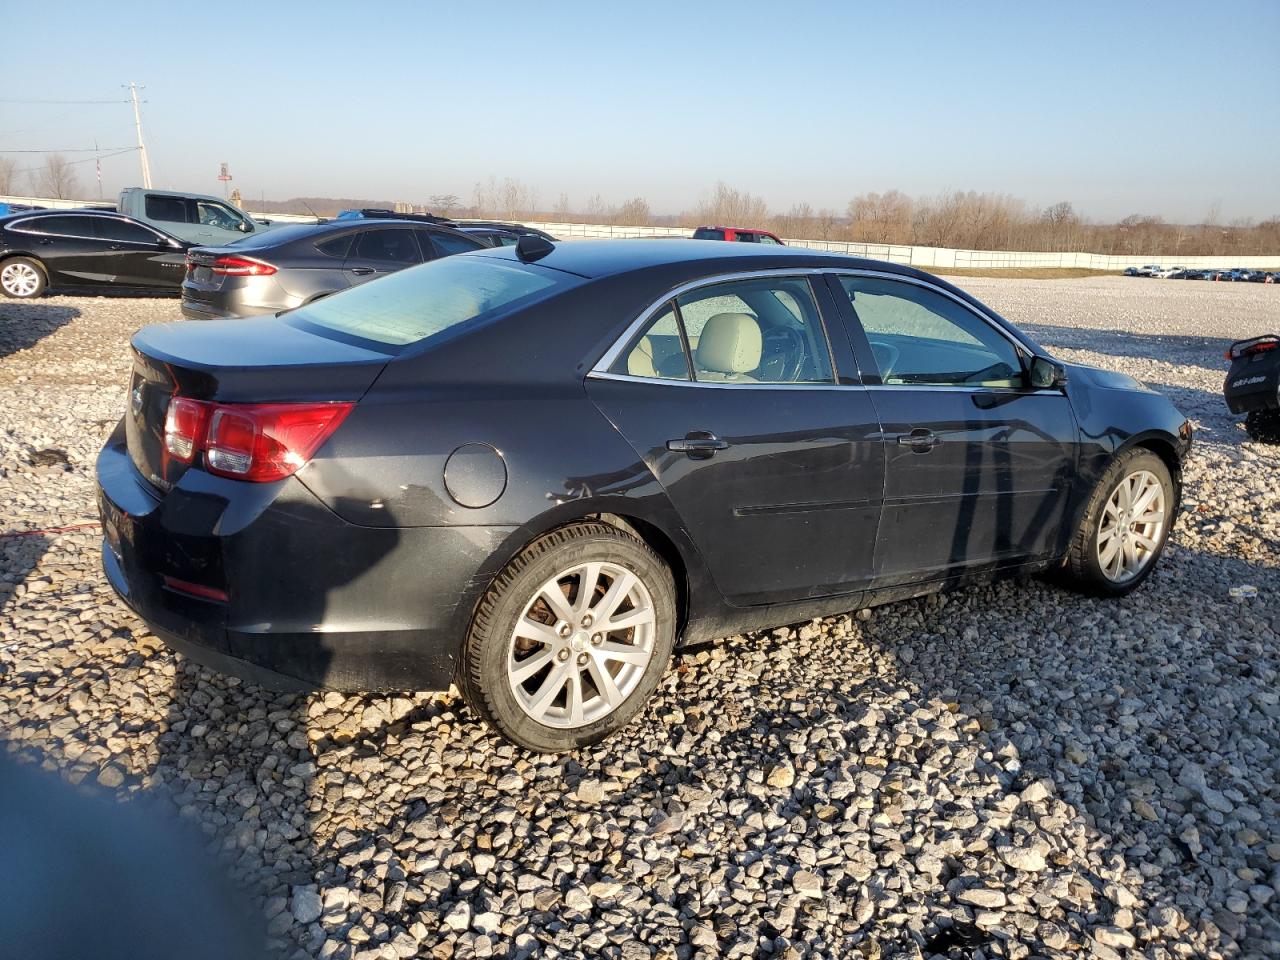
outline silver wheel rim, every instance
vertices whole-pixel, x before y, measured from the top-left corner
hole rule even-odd
[[[510,689],[521,709],[533,720],[548,727],[573,728],[596,722],[615,712],[638,687],[653,656],[657,620],[650,592],[638,576],[618,564],[594,561],[571,567],[542,584],[520,614],[508,645],[507,670]]]
[[[1103,573],[1111,582],[1123,583],[1136,577],[1150,564],[1162,542],[1166,525],[1166,503],[1164,487],[1158,478],[1149,471],[1141,470],[1126,476],[1111,493],[1104,506],[1096,538],[1097,557]]]
[[[24,263],[11,263],[0,269],[0,285],[11,295],[23,297],[33,295],[39,286],[39,276],[34,267]]]

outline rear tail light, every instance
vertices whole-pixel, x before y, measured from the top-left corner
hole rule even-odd
[[[1273,336],[1265,336],[1259,338],[1233,343],[1224,354],[1224,359],[1233,360],[1246,356],[1250,356],[1276,349],[1280,349],[1280,338]]]
[[[165,446],[171,455],[183,462],[191,462],[197,452],[205,452],[205,468],[212,474],[257,482],[271,482],[289,477],[307,463],[351,411],[353,403],[220,404],[176,397],[170,403],[165,426]]]
[[[255,258],[235,255],[219,256],[211,266],[212,273],[220,275],[235,276],[268,276],[273,275],[278,271],[275,266]]]

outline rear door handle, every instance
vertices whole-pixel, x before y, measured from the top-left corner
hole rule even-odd
[[[897,435],[896,440],[899,445],[911,446],[912,448],[921,452],[926,452],[942,442],[941,438],[926,428],[917,428],[909,433]]]
[[[683,438],[669,440],[666,445],[668,450],[675,452],[683,452],[692,458],[701,459],[712,456],[715,452],[726,449],[729,445],[727,441],[723,440],[708,432],[702,431],[689,433]]]
[[[371,274],[375,272],[375,268],[364,266],[350,267],[351,273],[362,276]]]

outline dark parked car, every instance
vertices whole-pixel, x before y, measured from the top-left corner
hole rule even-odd
[[[485,248],[484,242],[449,227],[417,221],[356,218],[315,225],[298,225],[281,228],[222,247],[196,247],[188,254],[187,275],[182,284],[182,314],[190,320],[247,317],[295,308],[347,288],[443,256]]]
[[[48,289],[103,289],[154,292],[176,292],[182,281],[188,244],[127,216],[103,210],[44,210],[15,214],[0,220],[0,291],[7,297],[25,299],[40,297]]]
[[[527,235],[537,237],[550,242],[558,242],[557,238],[546,232],[520,223],[511,222],[476,220],[454,220],[453,225],[463,230],[478,229],[487,229],[512,233],[521,236]]]
[[[456,681],[473,708],[518,745],[553,752],[595,742],[626,724],[654,690],[675,646],[936,591],[976,579],[1050,570],[1103,597],[1127,594],[1150,574],[1176,516],[1191,427],[1166,398],[1122,374],[1056,361],[1022,332],[956,287],[908,267],[792,248],[657,240],[551,243],[527,238],[517,246],[442,259],[271,319],[148,326],[135,335],[129,408],[97,460],[106,574],[121,597],[175,648],[213,667],[262,682],[352,688],[441,689]]]

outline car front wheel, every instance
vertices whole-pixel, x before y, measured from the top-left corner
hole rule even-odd
[[[32,299],[40,297],[47,287],[47,279],[41,264],[36,260],[25,257],[13,257],[0,264],[0,291],[7,297],[21,299]]]
[[[1120,454],[1104,474],[1095,490],[1080,526],[1072,540],[1064,566],[1064,573],[1071,584],[1089,592],[1105,596],[1122,596],[1132,591],[1150,575],[1164,548],[1173,520],[1177,500],[1176,489],[1167,466],[1157,455],[1146,449],[1131,449]]]
[[[627,532],[602,522],[585,522],[556,530],[531,544],[502,571],[479,604],[459,663],[459,685],[467,702],[508,740],[538,752],[563,752],[600,741],[626,726],[650,698],[671,656],[676,632],[676,595],[672,575],[663,561],[648,545]]]

